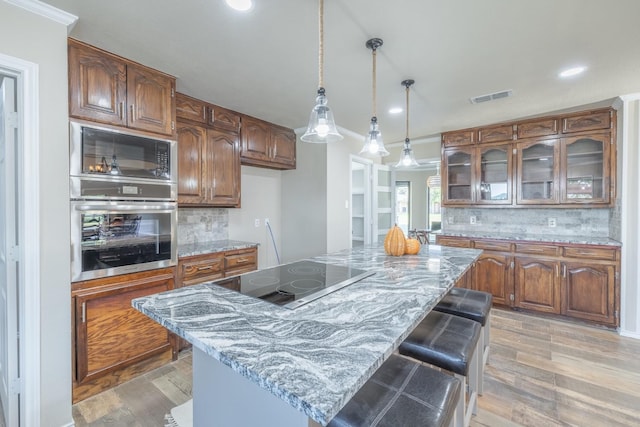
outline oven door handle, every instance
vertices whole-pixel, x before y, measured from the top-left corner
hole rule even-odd
[[[155,204],[150,203],[146,204],[127,204],[117,205],[95,204],[75,204],[74,209],[78,211],[169,211],[176,210],[176,203],[167,203]]]

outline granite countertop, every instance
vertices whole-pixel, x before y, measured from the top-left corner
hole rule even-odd
[[[249,248],[259,246],[255,243],[226,239],[228,240],[221,240],[184,244],[179,244],[177,248],[178,257],[183,257],[221,252],[232,250]]]
[[[433,234],[444,236],[494,239],[505,240],[558,243],[598,245],[611,246],[621,246],[621,242],[605,237],[584,236],[576,235],[567,236],[551,234],[536,234],[500,232],[477,230],[466,230],[444,231],[441,230]]]
[[[327,424],[442,297],[480,254],[480,250],[431,246],[423,246],[419,254],[399,257],[386,256],[382,247],[364,247],[316,257],[311,260],[377,272],[371,276],[294,310],[288,309],[208,283],[174,290],[133,300],[132,306],[190,342],[194,346],[288,403],[322,425]]]

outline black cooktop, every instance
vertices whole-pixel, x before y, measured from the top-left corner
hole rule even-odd
[[[356,282],[375,273],[343,266],[309,261],[299,261],[249,273],[239,276],[240,282],[240,292],[287,308],[293,309]]]

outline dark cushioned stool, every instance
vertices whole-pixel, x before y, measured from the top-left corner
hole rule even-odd
[[[434,308],[434,310],[467,318],[475,321],[481,324],[482,328],[479,347],[482,351],[482,356],[479,360],[480,378],[478,388],[478,395],[483,395],[483,387],[484,367],[488,358],[490,343],[490,314],[492,303],[492,296],[490,293],[462,288],[454,287],[449,292]]]
[[[399,347],[400,354],[408,356],[418,360],[452,372],[462,383],[462,391],[457,408],[457,425],[469,426],[471,415],[477,413],[477,394],[479,378],[478,345],[481,332],[481,327],[479,323],[469,319],[432,310],[426,317],[412,332]],[[465,394],[467,387],[467,378],[469,387],[469,401],[468,405],[471,410],[467,409]]]
[[[449,426],[454,421],[460,394],[465,395],[461,391],[461,383],[456,378],[398,355],[391,355],[366,383],[329,423],[327,427],[351,427],[386,426],[390,427],[413,426]]]

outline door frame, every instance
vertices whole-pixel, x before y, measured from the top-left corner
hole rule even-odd
[[[18,258],[21,262],[18,274],[23,287],[20,292],[19,310],[21,314],[22,336],[20,341],[19,360],[21,368],[20,401],[20,418],[24,427],[40,426],[40,362],[41,358],[40,337],[40,246],[39,242],[40,230],[39,177],[40,164],[39,153],[39,68],[37,64],[0,53],[0,67],[4,73],[16,78],[16,88],[18,103],[18,118],[19,140],[18,149],[22,152],[16,156],[22,161],[17,166],[18,179],[22,185],[18,188],[21,220],[19,228],[22,243],[18,251]]]

